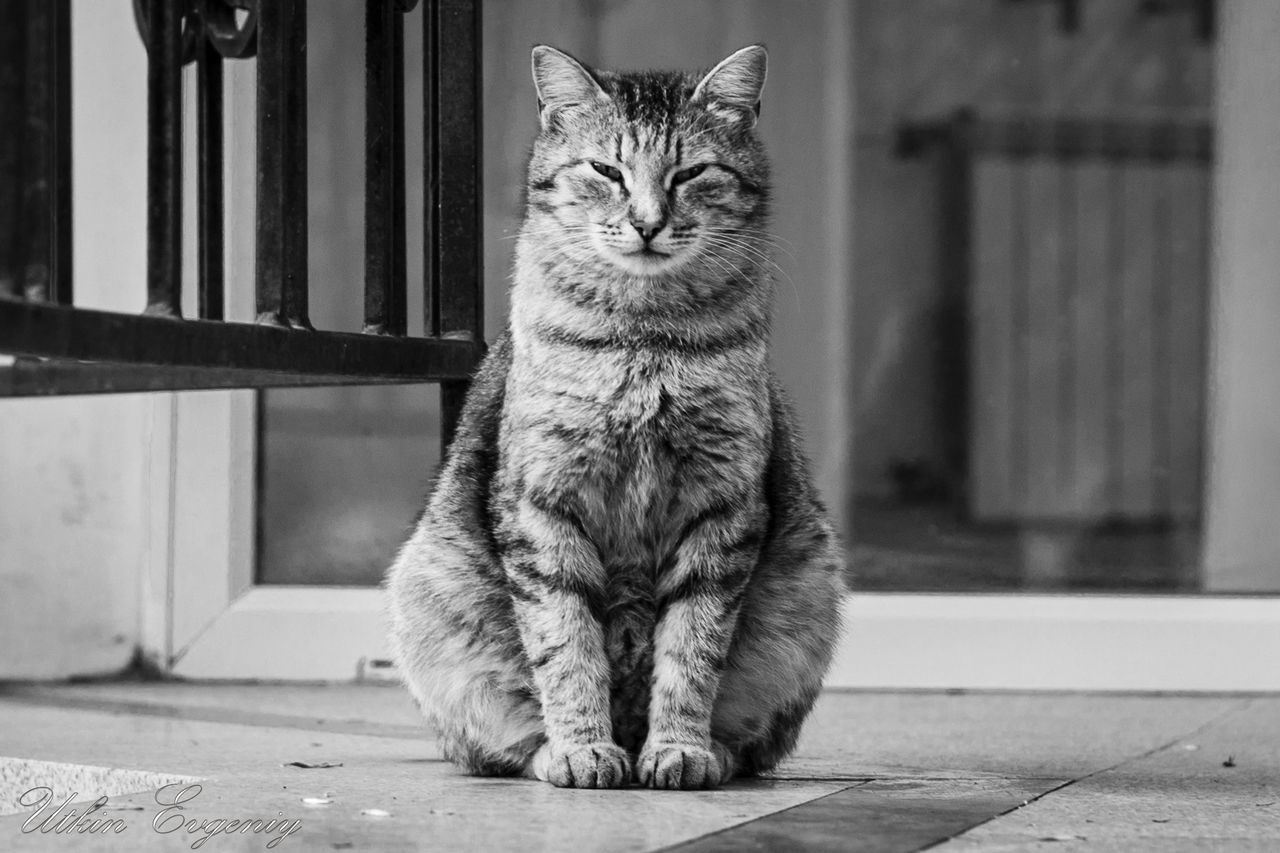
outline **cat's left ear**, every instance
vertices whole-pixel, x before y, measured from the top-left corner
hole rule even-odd
[[[571,107],[607,101],[609,97],[591,71],[585,66],[567,53],[546,45],[537,45],[532,50],[532,73],[538,97],[540,115],[544,128],[556,113]]]
[[[767,51],[761,43],[742,48],[720,62],[699,82],[692,96],[692,100],[702,99],[719,102],[730,107],[750,112],[755,117],[759,116],[761,96],[767,73]]]

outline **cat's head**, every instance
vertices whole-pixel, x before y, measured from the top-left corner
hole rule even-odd
[[[633,276],[658,277],[678,273],[691,265],[711,271],[726,267],[739,268],[754,250],[752,232],[763,227],[767,204],[768,166],[756,129],[766,72],[766,50],[758,44],[737,51],[706,73],[664,72],[622,73],[592,70],[562,51],[541,44],[533,49],[532,60],[542,126],[531,157],[528,183],[530,218],[540,220],[539,239],[579,263],[604,264]]]

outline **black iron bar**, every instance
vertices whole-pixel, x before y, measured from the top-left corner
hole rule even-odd
[[[223,127],[223,61],[209,33],[207,23],[202,23],[202,32],[196,47],[197,81],[197,133],[197,241],[198,263],[197,282],[198,316],[204,319],[221,320],[224,315],[224,150]]]
[[[365,21],[365,64],[366,68],[365,119],[365,235],[364,332],[386,333],[388,309],[391,301],[390,235],[392,215],[390,199],[392,175],[390,160],[391,95],[388,77],[390,66],[391,19],[394,15],[391,0],[366,0]]]
[[[26,299],[51,300],[53,294],[55,155],[54,33],[56,4],[28,0],[25,24],[27,42],[23,123],[25,127],[22,144],[20,181],[21,203],[22,249],[19,272],[20,288]]]
[[[21,294],[24,262],[22,212],[22,154],[26,129],[25,87],[27,34],[26,24],[28,0],[0,0],[0,19],[5,23],[0,28],[0,296],[17,296]]]
[[[288,226],[284,256],[286,265],[285,290],[285,316],[292,327],[311,329],[308,308],[308,246],[307,87],[307,0],[281,0],[286,7],[288,27],[285,31],[286,64],[283,83],[286,96],[286,121],[281,143],[284,150],[287,180],[283,194]]]
[[[424,251],[424,326],[427,335],[470,340],[483,347],[480,142],[480,14],[475,0],[427,0],[424,9]],[[468,387],[467,380],[441,382],[442,454],[447,452],[456,431]]]
[[[339,385],[358,385],[417,384],[422,381],[416,377],[370,377],[358,375],[318,375],[216,368],[194,368],[144,364],[115,364],[57,361],[24,357],[7,367],[0,367],[0,398],[84,394],[137,393],[162,391],[334,386]]]
[[[424,186],[423,191],[424,219],[424,278],[423,282],[424,334],[433,337],[440,336],[439,294],[440,284],[439,252],[438,248],[439,218],[438,198],[439,192],[437,177],[439,170],[437,131],[439,120],[439,92],[440,86],[438,62],[437,25],[439,0],[425,0],[422,14],[423,24],[423,118],[424,122],[423,147]]]
[[[304,0],[278,0],[259,4],[257,110],[258,181],[256,298],[259,323],[311,329],[308,317],[306,111],[306,13]]]
[[[406,332],[404,174],[403,31],[403,19],[393,0],[366,0],[366,85],[365,306],[365,333],[402,335]]]
[[[283,182],[283,154],[279,146],[281,115],[283,106],[281,29],[282,23],[280,3],[269,1],[259,8],[256,95],[257,116],[256,135],[257,156],[255,294],[258,322],[283,326],[281,316],[282,300],[284,227],[281,189]]]
[[[194,368],[213,368],[238,371],[241,387],[256,387],[264,373],[336,378],[340,382],[431,382],[466,379],[478,361],[479,345],[469,341],[416,338],[396,338],[336,332],[297,335],[290,330],[258,324],[190,320],[176,324],[168,318],[107,312],[0,298],[0,350],[11,354],[84,361]]]
[[[70,0],[53,0],[48,6],[53,16],[52,37],[53,106],[51,115],[52,131],[52,211],[51,215],[52,247],[50,289],[49,298],[59,304],[70,305],[73,300],[72,236],[72,153],[71,90]]]
[[[480,341],[483,337],[481,217],[480,50],[480,16],[476,0],[437,0],[434,53],[437,78],[436,165],[433,183],[436,188],[434,206],[438,213],[435,235],[438,277],[436,281],[439,335]]]
[[[407,333],[407,251],[405,183],[406,178],[404,68],[404,13],[413,6],[399,0],[397,5],[398,13],[393,17],[392,60],[393,101],[392,150],[392,208],[394,227],[392,234],[392,273],[391,292],[394,298],[388,318],[389,324],[388,331],[401,336]]]
[[[181,107],[182,17],[180,4],[167,0],[147,0],[148,116],[147,314],[172,317],[181,317],[181,268],[182,118]]]

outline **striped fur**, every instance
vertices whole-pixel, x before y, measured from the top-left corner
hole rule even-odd
[[[526,217],[517,246],[510,324],[486,357],[473,383],[455,441],[426,509],[389,573],[393,649],[409,688],[438,732],[446,756],[474,774],[529,774],[561,786],[616,787],[632,780],[658,788],[711,788],[733,775],[766,772],[789,752],[818,691],[839,631],[842,554],[810,479],[789,408],[767,366],[773,289],[768,252],[768,165],[755,130],[764,71],[764,49],[754,45],[731,56],[707,74],[595,72],[550,47],[534,48],[534,69],[543,123],[530,160]]]

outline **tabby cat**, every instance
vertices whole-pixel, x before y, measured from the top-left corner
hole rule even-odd
[[[560,786],[700,789],[770,769],[789,752],[819,691],[839,630],[843,556],[808,473],[790,409],[768,367],[772,283],[766,231],[769,169],[756,128],[767,53],[759,44],[741,49],[704,74],[596,72],[556,49],[538,45],[531,57],[542,122],[529,162],[526,216],[518,238],[509,324],[475,375],[456,436],[426,509],[388,574],[393,649],[407,686],[439,734],[445,756],[474,774],[526,774]]]

